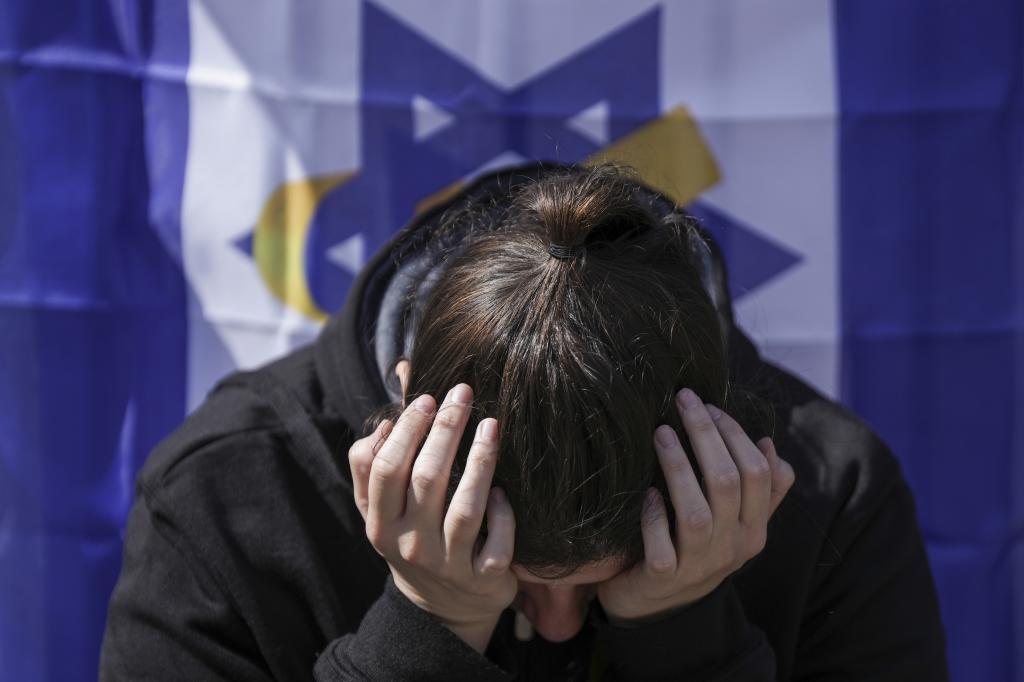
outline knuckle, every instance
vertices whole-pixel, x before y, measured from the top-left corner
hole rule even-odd
[[[362,459],[354,459],[350,458],[350,466],[355,477],[363,479],[367,478],[371,469],[371,464],[369,461]]]
[[[495,457],[491,451],[481,448],[476,448],[474,452],[470,453],[467,462],[466,468],[479,470],[489,468],[494,461]]]
[[[740,476],[738,471],[734,469],[725,469],[723,470],[714,472],[711,477],[712,485],[718,489],[728,492],[739,491],[741,484]]]
[[[666,555],[654,555],[647,558],[647,566],[651,573],[656,574],[665,574],[673,572],[675,567],[675,563],[672,558]]]
[[[645,501],[641,517],[641,522],[648,526],[656,524],[666,517],[666,511],[663,502],[657,498],[653,501]]]
[[[424,545],[421,539],[414,534],[404,538],[399,544],[398,551],[400,557],[409,564],[417,564],[422,563],[424,556]]]
[[[482,562],[481,569],[481,573],[495,574],[504,572],[510,567],[511,561],[511,555],[503,552],[501,554],[497,554],[486,557]]]
[[[400,469],[400,464],[389,457],[382,455],[375,459],[370,468],[370,476],[379,481],[385,481],[394,478]]]
[[[361,446],[358,442],[348,450],[348,460],[351,462],[368,463],[372,461],[374,457],[374,452],[368,447]]]
[[[365,527],[366,536],[371,545],[380,550],[384,544],[385,538],[382,526],[374,521],[368,520]]]
[[[462,421],[463,413],[459,406],[455,405],[450,405],[444,407],[438,411],[434,419],[434,427],[439,428],[444,431],[454,431],[458,429]]]
[[[454,503],[448,508],[447,519],[451,526],[456,532],[463,531],[468,531],[474,525],[475,517],[472,510],[466,504]]]
[[[478,439],[472,442],[469,456],[467,459],[467,467],[472,465],[479,466],[487,464],[489,460],[495,457],[494,453],[496,446],[494,443]]]
[[[392,437],[398,437],[409,428],[415,428],[425,420],[426,416],[421,412],[415,409],[412,405],[408,405],[405,409],[405,411],[401,413],[396,421]]]
[[[682,517],[679,522],[686,538],[692,541],[702,542],[706,542],[712,537],[712,521],[711,512],[699,511],[685,513]]]
[[[414,494],[420,497],[433,491],[437,484],[438,479],[437,472],[431,469],[422,468],[418,469],[414,469],[410,481]]]
[[[432,415],[426,414],[410,406],[398,419],[392,432],[390,439],[396,439],[406,442],[417,434],[422,433],[431,422]]]
[[[372,460],[372,450],[368,447],[366,447],[358,441],[349,448],[348,457],[349,461],[368,461]]]
[[[388,467],[392,470],[398,468],[406,458],[406,453],[413,449],[414,443],[408,439],[401,438],[397,438],[388,442],[372,459],[373,468],[375,469],[379,466],[384,467]]]
[[[764,458],[759,456],[753,459],[743,467],[746,475],[756,483],[768,483],[771,479],[771,469],[768,463]]]
[[[348,450],[348,459],[351,461],[358,459],[366,458],[368,449],[366,439],[361,439],[355,441]]]
[[[665,512],[659,509],[655,509],[653,510],[648,510],[642,515],[641,522],[643,526],[648,529],[656,529],[666,518]]]
[[[699,533],[710,530],[712,526],[712,515],[709,509],[695,509],[683,513],[681,517],[681,523],[686,529],[692,533]]]

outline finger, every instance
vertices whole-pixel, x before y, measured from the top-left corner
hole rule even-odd
[[[446,513],[443,526],[446,547],[449,554],[468,561],[471,557],[474,544],[482,522],[496,462],[497,450],[497,421],[491,417],[480,421],[468,456],[465,469]]]
[[[739,472],[711,416],[699,398],[692,390],[684,388],[676,397],[681,418],[695,452],[695,456],[703,474],[715,526],[738,521],[741,503],[741,482]]]
[[[348,457],[352,476],[354,499],[359,511],[365,522],[367,516],[368,500],[368,483],[372,462],[378,452],[386,440],[393,426],[390,420],[383,420],[370,436],[356,441],[350,449]]]
[[[450,390],[441,406],[438,410],[426,439],[413,464],[406,504],[406,514],[414,524],[436,534],[440,533],[440,524],[452,464],[465,428],[473,395],[471,388],[466,383],[461,383]]]
[[[677,565],[677,552],[670,535],[666,508],[661,494],[655,488],[650,488],[646,497],[641,522],[642,537],[644,548],[644,562],[645,570],[653,575],[668,575],[675,572]]]
[[[368,486],[368,505],[367,520],[368,526],[375,529],[393,521],[403,514],[411,462],[431,422],[435,403],[431,396],[423,395],[416,399],[403,413],[394,426],[389,437],[372,462]]]
[[[491,489],[486,508],[487,528],[487,537],[475,561],[475,569],[478,574],[484,575],[500,573],[508,569],[513,559],[515,526],[514,513],[503,491],[496,487]]]
[[[771,438],[765,437],[758,442],[758,447],[765,455],[771,468],[772,474],[771,496],[769,507],[769,514],[773,514],[795,482],[795,473],[790,464],[777,455],[777,451]]]
[[[772,480],[771,469],[766,457],[754,444],[743,429],[732,417],[713,405],[706,405],[708,410],[714,420],[739,472],[741,481],[741,498],[740,523],[751,528],[763,528],[770,513],[769,508]]]
[[[685,545],[697,546],[706,545],[711,538],[712,524],[712,513],[691,465],[674,429],[667,425],[660,425],[655,432],[655,449],[665,478],[669,496],[676,513],[677,541],[680,556]]]

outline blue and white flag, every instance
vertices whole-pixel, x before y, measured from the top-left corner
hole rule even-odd
[[[326,316],[338,310],[362,265],[409,218],[484,170],[528,160],[622,160],[705,221],[726,252],[738,320],[767,355],[863,415],[893,448],[912,486],[941,596],[954,680],[1024,680],[1024,336],[1024,6],[1011,0],[957,3],[860,1],[750,3],[742,0],[614,1],[307,0],[296,3],[6,0],[0,4],[0,680],[94,679],[107,602],[117,576],[134,476],[154,444],[173,429],[225,372],[260,364],[314,338]]]

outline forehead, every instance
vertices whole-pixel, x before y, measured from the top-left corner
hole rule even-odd
[[[569,575],[554,579],[537,576],[521,565],[513,564],[510,568],[519,581],[529,583],[567,585],[578,585],[602,582],[609,579],[621,571],[625,565],[623,560],[619,558],[611,558],[597,561],[584,565]]]

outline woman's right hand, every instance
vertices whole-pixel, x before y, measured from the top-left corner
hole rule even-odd
[[[435,400],[424,394],[407,407],[394,426],[384,420],[373,435],[356,441],[349,450],[355,501],[366,523],[367,538],[389,564],[396,586],[414,604],[434,615],[440,622],[482,654],[485,650],[502,611],[511,604],[517,592],[517,581],[509,569],[513,554],[514,519],[511,507],[500,488],[490,488],[497,456],[497,421],[491,417],[480,421],[462,477],[446,512],[444,505],[452,464],[470,413],[472,390],[466,383],[452,388],[435,417]],[[488,533],[486,541],[475,553],[475,544],[486,512]]]

